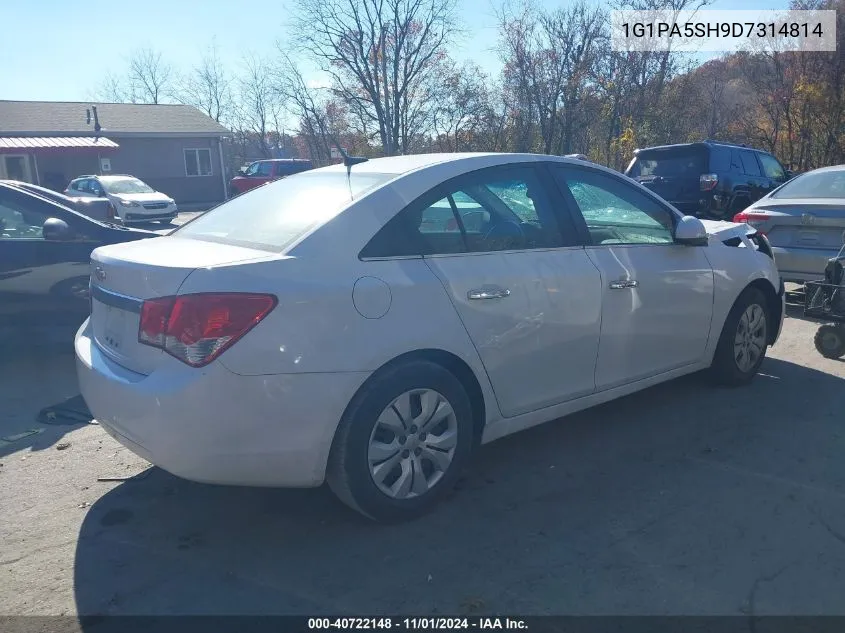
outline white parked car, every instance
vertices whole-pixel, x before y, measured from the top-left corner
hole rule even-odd
[[[81,393],[104,429],[132,451],[178,476],[202,482],[262,486],[308,487],[327,482],[344,502],[374,519],[407,519],[426,510],[451,487],[477,445],[691,372],[708,369],[719,382],[737,386],[751,380],[780,331],[784,312],[783,287],[766,241],[747,225],[686,218],[645,188],[612,170],[578,160],[523,154],[438,154],[377,159],[350,167],[332,166],[291,176],[234,198],[165,237],[99,248],[92,253],[92,313],[75,340]]]
[[[158,221],[168,223],[178,215],[178,209],[174,200],[165,194],[157,191],[141,180],[132,176],[124,175],[107,175],[103,176],[82,176],[71,181],[65,191],[65,195],[72,197],[84,197],[107,198],[111,202],[115,217],[127,225],[132,223]]]

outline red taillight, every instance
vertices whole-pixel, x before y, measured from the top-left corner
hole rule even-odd
[[[260,322],[277,304],[276,296],[264,294],[229,293],[202,293],[145,300],[142,306],[138,338],[140,343],[160,348],[189,365],[200,367],[208,364]]]
[[[765,214],[756,213],[743,211],[737,214],[733,217],[733,222],[740,223],[745,223],[754,228],[762,235],[766,234],[758,228],[763,224],[769,220],[769,216]]]
[[[718,174],[701,174],[700,179],[700,191],[710,191],[714,189],[718,183]]]

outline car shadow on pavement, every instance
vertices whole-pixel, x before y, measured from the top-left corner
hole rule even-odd
[[[75,599],[79,615],[136,614],[455,614],[459,613],[738,614],[779,608],[821,613],[842,608],[836,574],[845,561],[845,549],[807,513],[807,505],[845,531],[845,465],[842,459],[845,394],[841,378],[781,360],[767,359],[752,386],[736,389],[711,387],[701,375],[686,377],[484,446],[456,491],[430,515],[402,525],[376,525],[341,506],[325,487],[317,490],[250,489],[193,484],[154,468],[144,479],[126,481],[94,503],[81,526],[75,557]],[[784,566],[785,590],[770,576]]]

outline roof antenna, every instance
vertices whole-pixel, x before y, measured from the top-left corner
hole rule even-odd
[[[331,140],[335,145],[343,158],[343,163],[347,171],[347,180],[351,198],[354,198],[351,186],[351,170],[352,166],[368,161],[368,158],[359,156],[349,156],[337,141],[333,135],[329,135]]]

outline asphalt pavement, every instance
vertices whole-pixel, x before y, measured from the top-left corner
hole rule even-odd
[[[77,395],[72,355],[36,356],[0,360],[0,436],[8,438],[0,447],[0,614],[190,614],[457,613],[712,615],[845,614],[841,578],[845,563],[845,363],[824,359],[812,347],[815,327],[792,308],[781,339],[750,386],[738,389],[714,388],[700,376],[690,376],[484,446],[454,494],[432,514],[409,524],[381,527],[340,506],[325,488],[314,490],[246,489],[193,484],[151,467],[115,443],[96,424],[47,425],[34,422],[39,408]]]

